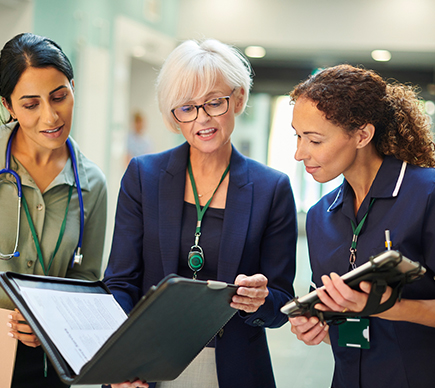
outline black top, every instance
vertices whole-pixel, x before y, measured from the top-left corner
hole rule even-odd
[[[223,223],[225,209],[211,208],[210,206],[205,213],[202,221],[201,234],[198,245],[203,249],[204,259],[204,266],[197,274],[197,280],[217,280],[217,268],[219,252]],[[195,233],[197,221],[197,213],[195,205],[184,201],[182,224],[180,256],[179,261],[178,275],[189,278],[193,278],[193,271],[188,267],[187,258],[191,248],[194,244],[195,240]]]

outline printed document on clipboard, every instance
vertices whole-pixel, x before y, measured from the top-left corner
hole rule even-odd
[[[81,367],[89,361],[107,340],[121,325],[128,317],[111,294],[81,294],[70,292],[26,287],[22,287],[22,296],[46,331],[62,355],[77,375],[80,373]]]

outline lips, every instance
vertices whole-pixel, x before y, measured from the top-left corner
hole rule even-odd
[[[312,174],[316,172],[320,167],[318,166],[305,166],[307,173]]]
[[[51,134],[60,131],[63,126],[62,126],[52,129],[41,131],[43,133]]]
[[[217,129],[215,128],[209,128],[201,130],[196,133],[197,135],[203,138],[211,137],[213,134],[217,132]]]

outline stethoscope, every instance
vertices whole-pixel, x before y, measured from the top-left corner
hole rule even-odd
[[[0,170],[0,174],[10,174],[15,177],[18,195],[18,212],[17,219],[18,217],[16,239],[14,249],[11,254],[6,254],[0,253],[0,259],[9,260],[13,257],[19,257],[18,245],[20,229],[20,215],[22,203],[22,189],[21,180],[18,174],[10,168],[12,141],[18,129],[18,124],[12,132],[7,145],[6,154],[5,169]],[[81,264],[83,257],[81,253],[82,242],[84,230],[84,208],[82,192],[78,172],[77,163],[72,145],[69,138],[65,140],[70,154],[77,190],[80,209],[80,228],[78,244],[73,256],[71,267],[75,264]]]

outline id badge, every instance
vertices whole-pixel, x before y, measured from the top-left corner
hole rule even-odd
[[[369,319],[355,318],[348,318],[345,322],[339,325],[339,336],[338,345],[341,347],[349,347],[365,349],[370,349],[369,324]]]

